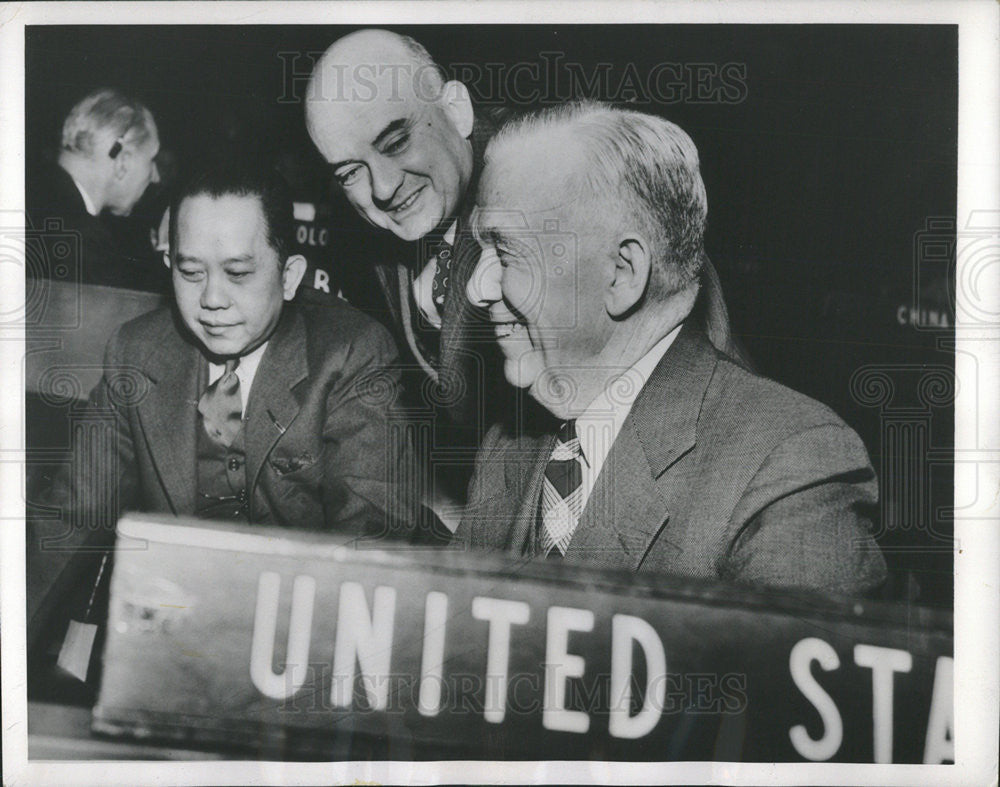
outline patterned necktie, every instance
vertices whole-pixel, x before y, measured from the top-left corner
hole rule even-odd
[[[430,243],[428,250],[428,259],[436,257],[436,263],[432,286],[432,298],[439,315],[443,315],[445,295],[448,287],[453,257],[453,246],[446,241],[442,240]]]
[[[223,374],[205,390],[198,403],[198,410],[203,417],[204,426],[209,437],[225,447],[229,447],[240,431],[242,416],[242,405],[240,391],[240,381],[235,371],[239,363],[239,359],[226,360]]]
[[[557,442],[546,466],[541,503],[541,526],[539,534],[539,545],[543,556],[564,557],[582,512],[582,478],[580,442],[576,434],[574,419],[564,423],[560,428]]]

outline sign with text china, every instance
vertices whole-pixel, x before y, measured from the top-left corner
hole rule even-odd
[[[340,544],[318,535],[260,529],[207,526],[133,517],[120,523],[101,691],[93,722],[95,732],[239,749],[267,758],[354,759],[367,741],[383,760],[420,758],[914,762],[953,761],[951,616],[927,609],[749,590],[686,580],[595,571],[568,564],[527,564],[446,550],[386,549],[383,542]]]

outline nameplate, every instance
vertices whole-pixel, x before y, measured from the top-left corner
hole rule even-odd
[[[376,541],[348,542],[311,534],[131,516],[120,521],[101,685],[92,728],[99,733],[234,748],[257,757],[354,758],[362,741],[377,742],[381,759],[540,759],[900,762],[947,762],[953,760],[951,615],[926,609],[792,593],[757,591],[689,580],[598,571],[566,563],[528,563],[456,551],[416,549]]]

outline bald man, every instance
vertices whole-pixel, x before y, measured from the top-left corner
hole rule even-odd
[[[473,453],[495,417],[509,407],[511,392],[502,375],[502,359],[498,356],[485,311],[465,298],[466,285],[482,251],[468,228],[485,145],[498,129],[495,119],[475,110],[466,85],[449,80],[420,43],[389,31],[368,29],[340,38],[326,51],[314,69],[306,98],[306,121],[311,138],[332,169],[348,201],[367,222],[414,244],[404,259],[372,261],[398,334],[403,338],[415,363],[437,384],[428,397],[439,404],[446,437],[435,444]],[[718,347],[737,355],[714,269],[708,262],[703,279],[704,312],[709,335]],[[456,472],[451,460],[449,477],[457,490],[464,490],[467,473]]]
[[[476,449],[505,395],[514,393],[502,378],[500,357],[485,324],[485,314],[464,298],[465,284],[482,251],[467,229],[483,149],[498,127],[493,118],[475,111],[465,85],[447,80],[420,43],[383,30],[362,30],[336,41],[316,65],[306,98],[306,120],[311,138],[331,166],[348,202],[368,222],[409,243],[396,258],[371,260],[385,298],[391,323],[413,369],[421,371],[409,376],[410,389],[434,418],[434,445],[449,450],[448,470],[435,474],[434,509],[448,522],[448,506],[462,504]]]

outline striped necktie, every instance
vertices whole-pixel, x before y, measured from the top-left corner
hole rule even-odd
[[[582,477],[580,441],[576,434],[574,420],[569,420],[560,427],[558,439],[545,469],[541,503],[541,526],[539,530],[539,545],[541,553],[546,556],[564,557],[582,513]]]
[[[239,363],[239,358],[226,361],[223,374],[205,390],[198,403],[198,410],[203,417],[204,427],[209,437],[225,447],[229,447],[235,439],[241,427],[242,415],[242,404],[240,392],[240,381],[235,371]]]

